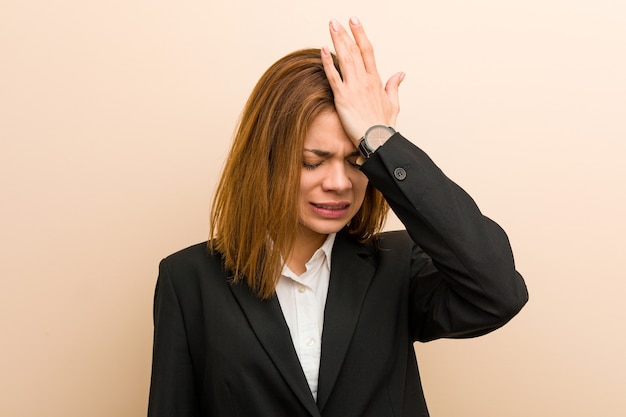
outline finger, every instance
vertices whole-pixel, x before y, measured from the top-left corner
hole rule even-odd
[[[371,43],[367,37],[363,26],[356,16],[354,16],[349,19],[350,28],[356,43],[359,48],[361,57],[365,67],[365,69],[368,73],[378,75],[373,48]]]
[[[350,79],[352,74],[360,75],[364,73],[365,69],[359,47],[352,39],[344,28],[335,18],[330,21],[330,33],[339,63],[340,68],[345,80]]]
[[[388,96],[391,94],[397,97],[397,93],[400,85],[404,80],[406,75],[404,72],[399,72],[390,77],[385,86],[385,90]]]
[[[404,79],[406,74],[404,72],[400,72],[393,75],[387,82],[385,86],[385,91],[391,103],[395,114],[394,119],[395,124],[395,118],[400,109],[399,100],[399,95],[398,93],[400,84],[402,83]]]
[[[324,70],[327,78],[334,92],[339,87],[342,82],[341,76],[337,70],[334,64],[332,56],[328,47],[325,46],[321,48],[321,58]]]

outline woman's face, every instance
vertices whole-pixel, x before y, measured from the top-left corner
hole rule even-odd
[[[298,205],[300,230],[299,237],[323,241],[328,234],[340,231],[352,218],[362,205],[368,181],[356,164],[359,153],[345,133],[336,112],[326,110],[316,117],[312,123],[304,140],[303,159]]]

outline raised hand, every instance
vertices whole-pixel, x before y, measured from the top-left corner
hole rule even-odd
[[[344,129],[356,147],[360,139],[369,127],[379,124],[394,127],[400,109],[398,95],[398,88],[405,75],[402,71],[391,76],[384,86],[377,70],[373,48],[366,35],[363,27],[357,17],[351,17],[349,24],[354,40],[349,35],[345,29],[334,18],[330,23],[330,33],[341,71],[341,76],[333,64],[332,57],[328,48],[324,46],[321,51],[321,59],[335,97],[335,106]]]

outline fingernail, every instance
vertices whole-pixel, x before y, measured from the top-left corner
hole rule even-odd
[[[330,23],[331,29],[335,31],[339,31],[339,24],[336,19],[331,19]]]
[[[322,56],[323,55],[328,55],[330,54],[329,50],[327,46],[323,46],[321,49]]]
[[[350,23],[351,21],[352,25],[356,26],[360,24],[360,23],[359,19],[355,16],[353,16],[350,19]]]

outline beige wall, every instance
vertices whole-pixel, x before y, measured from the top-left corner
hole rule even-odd
[[[288,0],[222,2],[209,0],[167,1],[3,0],[0,4],[0,262],[0,416],[100,417],[145,415],[151,355],[151,302],[159,259],[173,251],[206,238],[208,205],[238,114],[254,82],[271,62],[293,49],[330,44],[325,25],[332,15],[344,21],[352,14],[360,15],[377,47],[380,72],[406,71],[399,128],[474,196],[485,213],[500,222],[510,235],[519,269],[525,276],[532,295],[527,308],[508,326],[486,337],[464,341],[439,341],[416,346],[433,417],[622,416],[626,415],[626,277],[624,263],[626,227],[626,2],[614,0],[338,1],[296,2]]]

